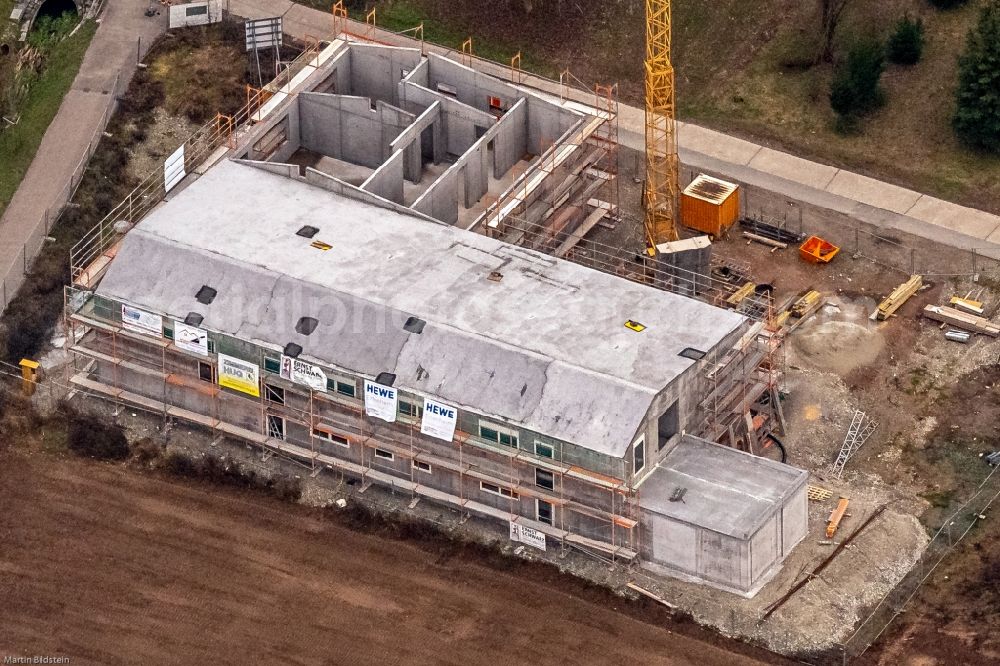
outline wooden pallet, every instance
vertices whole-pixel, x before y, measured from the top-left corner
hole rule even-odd
[[[807,487],[807,496],[809,500],[816,501],[823,501],[828,499],[832,496],[832,492],[821,487],[809,484]]]

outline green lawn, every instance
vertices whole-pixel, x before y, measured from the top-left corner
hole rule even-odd
[[[53,46],[42,74],[33,84],[20,109],[20,123],[0,133],[0,162],[4,166],[0,171],[0,213],[6,208],[31,162],[49,125],[56,114],[65,95],[70,88],[97,26],[93,21],[87,21],[73,36]]]

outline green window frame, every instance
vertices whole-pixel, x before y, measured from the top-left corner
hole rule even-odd
[[[264,370],[268,372],[276,374],[280,374],[280,359],[269,357],[264,357]]]

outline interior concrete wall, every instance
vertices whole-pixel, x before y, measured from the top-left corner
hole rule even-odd
[[[362,189],[399,204],[403,204],[403,187],[405,156],[404,151],[396,151],[361,185]]]
[[[233,160],[243,164],[255,167],[279,175],[292,178],[299,178],[299,166],[292,164],[282,163],[271,161],[244,160]]]
[[[499,121],[494,143],[494,175],[498,178],[505,174],[528,152],[527,139],[527,101],[521,98]]]
[[[351,64],[350,71],[350,94],[380,100],[396,105],[400,104],[397,85],[404,77],[404,70],[410,71],[417,67],[420,62],[420,52],[415,50],[356,42],[351,44],[350,53]]]
[[[429,61],[424,59],[415,67],[411,71],[403,80],[411,82],[426,88],[429,87]]]
[[[492,167],[489,157],[488,144],[496,141],[502,123],[496,123],[480,138],[413,203],[414,209],[452,224],[458,220],[458,204],[468,209],[481,199],[488,191],[490,174]],[[464,197],[459,201],[460,186],[464,192]]]
[[[414,119],[413,115],[380,101],[376,102],[376,109],[372,109],[370,98],[320,93],[301,93],[299,97],[299,120],[301,145],[309,150],[376,170],[392,152],[391,143]]]
[[[441,223],[437,219],[414,209],[398,204],[390,200],[345,182],[310,167],[305,172],[306,182],[336,193],[367,203],[379,206],[435,223]]]
[[[476,141],[476,128],[489,128],[496,124],[496,117],[467,105],[452,97],[431,90],[411,82],[400,82],[400,105],[406,110],[412,112],[421,112],[436,101],[441,103],[444,120],[444,145],[446,152],[455,155],[460,155]]]
[[[525,93],[511,84],[472,69],[461,64],[436,54],[428,54],[429,67],[428,88],[436,91],[441,83],[456,89],[458,100],[481,111],[488,112],[490,107],[488,97],[498,97],[504,110],[511,108],[517,100],[525,96]]]
[[[435,101],[390,143],[390,149],[395,150],[403,150],[406,154],[404,165],[405,177],[412,182],[419,182],[422,174],[422,157],[421,136],[423,131],[430,127],[435,136],[443,132],[443,120],[441,114],[441,105],[440,101]],[[433,158],[435,162],[444,157],[443,153],[439,155],[436,150]],[[437,147],[437,140],[433,143]]]

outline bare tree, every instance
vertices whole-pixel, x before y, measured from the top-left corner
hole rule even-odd
[[[838,25],[846,7],[851,4],[852,0],[819,0],[821,25],[821,49],[818,55],[817,61],[831,62],[833,59],[834,41]]]

